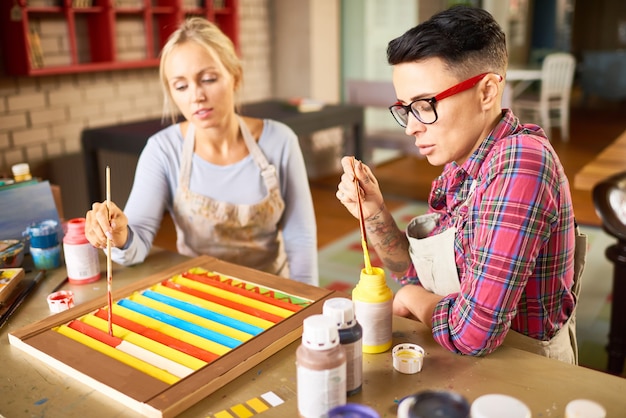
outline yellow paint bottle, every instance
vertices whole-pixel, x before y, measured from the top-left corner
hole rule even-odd
[[[365,268],[361,270],[360,278],[352,293],[356,318],[362,328],[363,333],[362,340],[362,348],[364,353],[381,353],[387,351],[392,346],[392,311],[393,291],[387,286],[384,269],[377,267],[372,267],[370,275]]]

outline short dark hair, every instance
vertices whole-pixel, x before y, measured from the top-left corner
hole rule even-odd
[[[508,57],[505,34],[489,12],[483,9],[461,5],[452,7],[434,15],[428,20],[412,28],[399,37],[389,42],[387,50],[388,64],[393,65],[410,62],[415,62],[429,58],[437,57],[443,60],[450,71],[461,78],[469,77],[481,72],[494,72],[504,76],[506,70]]]

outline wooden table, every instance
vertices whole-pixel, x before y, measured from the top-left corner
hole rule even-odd
[[[426,353],[423,370],[415,375],[403,375],[392,368],[391,352],[364,355],[364,380],[362,392],[349,398],[349,402],[369,405],[378,411],[382,417],[395,417],[398,400],[410,394],[429,389],[444,389],[458,392],[470,402],[483,394],[500,393],[511,395],[525,402],[533,412],[533,417],[564,417],[564,406],[573,399],[584,398],[595,400],[605,407],[609,418],[622,417],[626,408],[626,379],[549,359],[509,347],[502,347],[489,356],[481,358],[457,355],[447,351],[434,342],[429,330],[422,324],[397,316],[394,320],[394,343],[411,342],[422,346]],[[69,417],[137,417],[135,413],[120,403],[59,372],[33,357],[9,345],[6,334],[50,315],[45,298],[66,276],[63,268],[50,272],[0,332],[0,357],[4,361],[0,373],[0,414],[7,417],[30,416]],[[263,412],[263,417],[292,417],[297,415],[295,350],[299,344],[297,340],[181,414],[181,417],[213,417],[220,412],[240,405],[269,391],[276,395],[284,402]],[[114,289],[182,262],[185,258],[179,255],[157,250],[141,265],[125,268],[114,265]],[[76,293],[76,303],[83,303],[96,297],[102,297],[106,290],[106,282],[102,279],[96,283],[83,285],[63,285]]]
[[[321,110],[309,112],[299,112],[296,108],[281,100],[267,100],[259,102],[244,104],[240,113],[246,116],[273,119],[284,123],[292,128],[301,141],[307,136],[322,130],[338,127],[349,127],[350,133],[344,140],[345,155],[354,155],[358,160],[363,158],[364,107],[358,105],[344,104],[325,105]],[[103,178],[104,168],[98,163],[98,153],[102,150],[118,152],[139,156],[149,137],[165,127],[160,118],[130,123],[107,126],[83,130],[81,138],[87,183],[89,195],[89,203],[103,200]]]
[[[613,175],[621,172],[626,171],[626,130],[621,135],[603,150],[592,160],[583,167],[574,177],[574,188],[582,190],[591,191],[595,185]]]

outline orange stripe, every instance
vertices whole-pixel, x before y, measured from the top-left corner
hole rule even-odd
[[[281,317],[258,309],[238,303],[203,292],[199,290],[190,288],[176,283],[170,279],[162,281],[162,285],[203,299],[251,315],[264,319],[273,323],[277,323],[283,320]]]
[[[181,276],[193,280],[221,289],[253,299],[292,311],[293,312],[297,312],[302,309],[302,307],[285,301],[279,300],[261,293],[240,287],[227,283],[221,281],[219,275],[215,275],[209,276],[210,272],[204,275],[189,273],[191,272],[185,272]],[[273,293],[273,291],[268,290],[268,292]]]
[[[218,358],[218,355],[165,334],[137,323],[133,321],[115,314],[112,314],[113,323],[117,325],[170,347],[177,350],[209,363]],[[105,320],[108,318],[108,312],[100,308],[94,315]]]

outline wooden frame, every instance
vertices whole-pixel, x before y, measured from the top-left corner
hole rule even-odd
[[[222,261],[205,255],[182,263],[113,292],[113,300],[116,301],[195,267],[199,267],[312,301],[310,305],[277,323],[251,339],[186,377],[171,385],[151,377],[108,356],[63,336],[51,329],[106,306],[106,295],[22,328],[9,334],[9,340],[11,344],[64,373],[73,377],[147,417],[171,417],[179,414],[286,346],[301,337],[303,319],[313,314],[321,313],[323,304],[326,299],[337,296],[336,292],[304,284]]]

